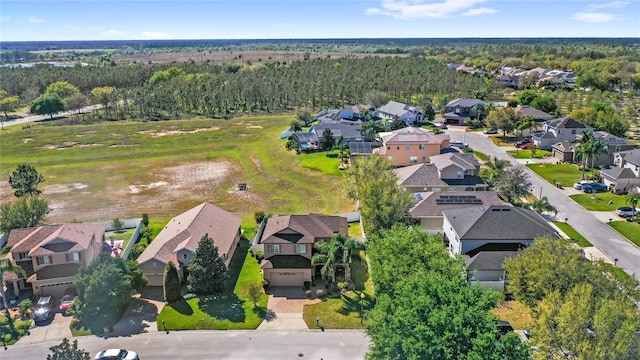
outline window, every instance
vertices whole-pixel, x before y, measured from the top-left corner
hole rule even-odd
[[[457,175],[456,173],[457,179],[462,179],[463,177],[463,172],[461,171],[457,171]]]
[[[188,254],[186,253],[183,254],[183,259],[186,260],[188,259]]]
[[[422,162],[425,163],[427,162],[427,160],[426,156],[422,156]]]
[[[392,148],[389,146],[387,146],[387,150],[390,150]]]
[[[296,244],[295,247],[295,253],[298,254],[306,254],[307,250],[307,246],[306,245],[302,245]]]
[[[425,149],[425,145],[423,144],[419,144],[419,150],[424,150]]]
[[[26,252],[21,252],[19,253],[18,254],[18,259],[21,260],[28,258],[28,253]]]
[[[404,146],[405,150],[410,150],[411,149],[411,145],[406,145]]]
[[[397,146],[396,149],[399,150],[400,148],[400,146]]]
[[[37,257],[37,261],[36,259],[38,265],[46,265],[51,264],[51,256],[41,256]]]
[[[410,156],[410,163],[414,164],[418,162],[417,161],[418,157],[416,156]]]
[[[69,262],[79,262],[80,260],[80,254],[77,252],[72,253],[66,254],[66,261]]]
[[[577,129],[576,131],[575,129],[571,131],[571,134],[577,134]]]
[[[272,245],[269,245],[269,253],[275,254],[279,254],[280,252],[280,245],[276,244]]]

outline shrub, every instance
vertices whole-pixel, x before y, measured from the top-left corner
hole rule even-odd
[[[175,264],[171,261],[169,261],[165,268],[164,274],[163,285],[164,297],[166,302],[171,303],[176,301],[181,298],[181,291],[180,282]]]
[[[311,286],[311,282],[307,281],[305,281],[304,284],[304,288],[305,290],[309,290]]]
[[[324,297],[325,295],[325,291],[321,289],[317,289],[316,292],[316,296],[320,298]]]
[[[253,252],[254,256],[258,262],[259,264],[264,258],[264,252],[261,250],[256,250]]]
[[[310,290],[306,290],[305,293],[308,299],[309,297],[310,299],[312,291]]]
[[[326,288],[328,294],[332,294],[337,291],[337,287],[335,283],[331,283],[327,285]]]
[[[265,279],[264,279],[262,283],[262,285],[265,291],[267,291],[269,286],[269,281]]]
[[[188,293],[184,295],[183,298],[185,301],[188,300],[198,297],[197,296],[195,293]]]
[[[341,291],[339,292],[344,292],[347,288],[348,287],[348,283],[343,281],[337,283],[337,288]]]
[[[254,213],[254,217],[257,224],[260,224],[263,220],[265,218],[265,214],[264,211],[258,211]]]
[[[18,307],[21,317],[24,318],[28,315],[30,311],[33,307],[33,303],[32,300],[27,298],[21,301]]]

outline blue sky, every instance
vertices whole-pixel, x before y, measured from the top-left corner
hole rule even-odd
[[[24,0],[1,0],[0,5],[0,41],[89,40],[166,39],[243,39],[266,38],[376,38],[411,37],[428,38],[473,37],[640,37],[640,0],[613,1],[599,0],[402,0],[197,0],[193,1],[111,0],[40,1]]]

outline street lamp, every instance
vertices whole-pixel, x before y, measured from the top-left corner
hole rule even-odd
[[[365,296],[364,292],[361,292],[360,297],[360,314],[361,326],[363,323],[363,301],[365,297]]]

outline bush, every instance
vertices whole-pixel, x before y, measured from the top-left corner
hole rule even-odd
[[[310,290],[306,290],[305,293],[308,299],[309,297],[310,299],[312,291]]]
[[[328,294],[332,294],[337,291],[337,287],[335,283],[331,283],[327,285],[326,288]]]
[[[134,260],[136,260],[142,253],[146,248],[148,246],[147,243],[139,242],[134,245],[131,250],[129,255],[129,259]]]
[[[175,302],[181,298],[181,289],[179,277],[177,271],[175,264],[171,261],[169,261],[165,268],[163,282],[163,290],[165,301],[169,303]]]
[[[316,296],[320,298],[324,297],[325,295],[325,291],[321,289],[317,289],[316,292]]]
[[[30,311],[33,307],[33,303],[31,299],[28,298],[21,301],[18,307],[21,317],[24,318],[28,316]]]
[[[268,289],[269,285],[269,281],[265,279],[264,279],[262,283],[263,289],[264,287],[265,293]]]
[[[254,213],[254,217],[257,224],[260,224],[263,220],[265,218],[265,214],[264,211],[258,211]]]
[[[343,281],[337,283],[337,288],[341,291],[339,292],[344,292],[347,288],[348,287],[348,283]]]
[[[259,264],[264,258],[264,252],[261,250],[254,250],[253,253],[254,256],[258,262]]]
[[[307,281],[305,281],[304,284],[304,288],[305,290],[309,290],[311,286],[311,282]]]
[[[188,293],[184,295],[183,298],[186,301],[197,297],[197,294],[193,293]]]

